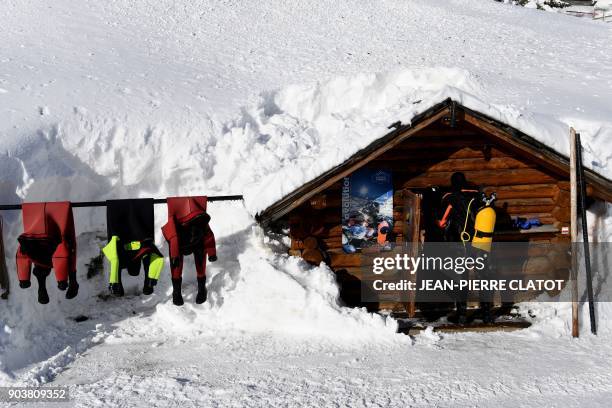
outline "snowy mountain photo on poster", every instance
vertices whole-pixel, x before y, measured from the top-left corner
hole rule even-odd
[[[393,221],[393,191],[392,174],[390,170],[364,168],[354,172],[349,176],[344,178],[342,193],[342,210],[343,248],[346,253],[353,253],[359,249],[379,244],[378,238],[380,234],[386,234],[388,230],[392,229]]]

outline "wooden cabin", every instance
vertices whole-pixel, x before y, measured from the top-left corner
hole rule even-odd
[[[361,168],[386,169],[393,173],[393,226],[394,242],[401,243],[422,240],[427,223],[426,216],[431,204],[426,202],[427,190],[434,186],[446,188],[453,173],[459,171],[464,173],[468,181],[488,192],[496,191],[497,223],[493,241],[569,242],[570,205],[569,160],[528,135],[450,100],[446,100],[413,119],[411,125],[393,124],[389,133],[353,155],[349,159],[300,187],[262,212],[257,219],[267,227],[288,230],[291,238],[290,254],[303,257],[314,263],[323,260],[337,273],[342,296],[348,305],[360,305],[358,295],[363,259],[362,254],[349,254],[342,250],[342,228],[341,224],[342,186],[344,178]],[[591,199],[612,201],[612,182],[587,169],[588,194]],[[512,229],[511,222],[513,217],[536,218],[544,225],[528,230]],[[399,313],[408,311],[405,303],[396,302],[384,303],[368,305],[371,310],[387,309]],[[415,213],[420,227],[417,232],[408,228],[411,211]],[[537,259],[532,259],[532,273],[537,274],[543,268]]]

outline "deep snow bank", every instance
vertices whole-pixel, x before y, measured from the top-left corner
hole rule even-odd
[[[278,337],[298,337],[302,339],[325,339],[343,342],[350,341],[347,345],[391,341],[397,328],[395,321],[357,309],[343,308],[338,302],[339,295],[333,272],[324,265],[317,267],[308,266],[303,260],[277,252],[283,247],[280,243],[265,236],[259,227],[253,227],[251,231],[246,231],[245,247],[235,260],[226,262],[223,268],[213,272],[209,281],[210,301],[202,307],[187,304],[186,311],[177,308],[168,302],[159,304],[151,320],[152,326],[164,332],[173,332],[179,335],[231,333],[272,333]]]

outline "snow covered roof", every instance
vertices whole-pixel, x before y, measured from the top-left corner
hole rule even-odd
[[[286,194],[279,200],[270,205],[258,214],[258,219],[264,223],[277,219],[304,202],[314,195],[322,191],[341,178],[365,164],[404,139],[446,116],[454,116],[459,110],[481,122],[483,127],[490,132],[499,130],[506,140],[514,140],[515,145],[539,160],[565,172],[569,172],[569,158],[558,150],[564,151],[563,146],[555,146],[551,141],[556,140],[549,124],[532,123],[528,120],[521,120],[517,117],[505,116],[480,104],[473,98],[461,98],[461,103],[449,98],[433,105],[425,104],[409,118],[409,125],[400,120],[388,127],[394,129],[375,139],[369,144],[353,154],[343,162],[339,163]],[[591,170],[587,170],[587,179],[594,187],[599,197],[612,201],[612,181]],[[510,125],[506,122],[513,122],[516,126],[533,131],[539,137],[533,137]],[[290,185],[292,180],[289,176],[276,179],[282,187]],[[256,194],[260,205],[262,201],[261,198],[275,194],[265,194],[260,190]],[[264,188],[269,192],[276,186],[267,181]],[[569,128],[560,125],[556,131],[569,133]],[[249,204],[254,193],[246,196]],[[418,101],[413,105],[421,105],[423,101]],[[262,189],[261,185],[253,189]],[[544,140],[547,144],[538,140]]]

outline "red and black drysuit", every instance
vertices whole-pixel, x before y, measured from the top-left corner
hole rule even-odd
[[[33,273],[39,284],[38,302],[43,304],[48,303],[49,300],[45,285],[46,278],[54,268],[59,290],[68,290],[65,298],[72,299],[78,294],[78,284],[76,278],[76,242],[74,222],[71,204],[70,202],[49,202],[47,203],[22,203],[22,211],[24,231],[18,238],[19,244],[16,257],[18,279],[22,288],[26,288],[31,285],[30,280],[33,265]]]
[[[162,228],[162,232],[169,245],[172,280],[174,289],[173,298],[175,304],[182,304],[181,286],[184,255],[193,254],[195,263],[198,283],[198,294],[196,298],[196,303],[203,303],[206,299],[206,255],[211,263],[217,260],[215,238],[209,224],[210,218],[206,211],[207,205],[207,196],[195,196],[193,197],[171,197],[167,198],[168,212],[168,222]]]

